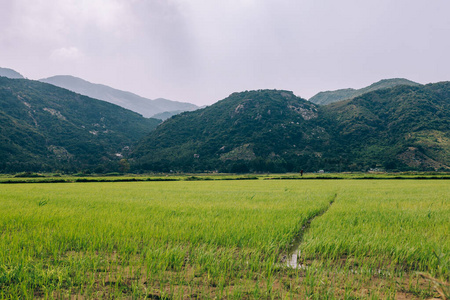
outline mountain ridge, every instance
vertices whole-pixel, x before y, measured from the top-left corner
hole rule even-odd
[[[404,85],[417,86],[421,85],[421,84],[402,78],[394,78],[390,79],[383,79],[368,86],[360,89],[346,88],[348,89],[340,89],[332,91],[325,91],[319,92],[308,100],[316,104],[323,105],[329,104],[335,102],[354,98],[369,92],[381,89],[389,88],[400,85]]]
[[[314,171],[322,169],[330,171],[366,171],[372,168],[391,170],[450,170],[450,82],[416,86],[401,85],[369,92],[357,97],[323,106],[314,104],[287,91],[264,90],[236,93],[204,109],[180,114],[166,121],[142,140],[131,155],[132,164],[136,170],[169,171],[182,171],[265,172],[288,172],[301,170]]]
[[[24,79],[24,77],[18,72],[12,69],[8,68],[4,68],[0,67],[0,76],[6,77],[12,79]]]
[[[153,115],[169,111],[181,111],[194,110],[198,108],[196,105],[189,103],[176,101],[160,98],[153,100],[140,96],[131,92],[119,90],[103,84],[96,84],[74,76],[68,75],[57,75],[51,77],[40,79],[39,81],[55,85],[75,92],[84,95],[97,99],[112,103],[123,107],[141,114],[145,117],[153,117]]]

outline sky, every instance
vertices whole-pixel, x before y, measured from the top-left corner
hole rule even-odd
[[[209,106],[235,92],[258,89],[281,89],[293,91],[296,95],[307,99],[321,91],[349,88],[361,88],[381,79],[402,77],[421,83],[426,83],[450,80],[450,0],[189,0],[0,0],[0,66],[14,69],[29,79],[39,79],[57,75],[72,75],[93,82],[132,92],[151,99],[163,98]]]

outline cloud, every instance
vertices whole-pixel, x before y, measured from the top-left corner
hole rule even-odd
[[[264,88],[289,89],[306,98],[320,91],[348,87],[360,88],[382,78],[403,77],[420,82],[448,80],[450,65],[448,58],[450,22],[446,14],[450,7],[450,0],[400,0],[371,0],[365,1],[349,0],[72,0],[0,0],[0,36],[0,56],[6,64],[36,78],[58,74],[71,74],[93,81],[132,91],[150,98],[162,97],[205,104],[222,98],[235,91]]]
[[[77,60],[83,57],[83,54],[78,48],[74,47],[64,47],[53,50],[50,56],[51,60],[62,61],[68,61]]]
[[[15,38],[19,37],[23,38],[43,40],[48,42],[65,40],[69,38],[81,38],[90,32],[98,32],[102,34],[108,34],[116,36],[125,35],[132,31],[130,27],[133,23],[129,8],[129,1],[121,0],[16,0],[7,9],[6,15],[10,16],[11,21],[9,25],[9,29]]]

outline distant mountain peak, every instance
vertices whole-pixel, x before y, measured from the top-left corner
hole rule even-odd
[[[389,79],[382,79],[377,82],[374,83],[365,88],[359,89],[364,91],[365,92],[369,91],[376,89],[394,87],[394,86],[403,85],[417,86],[420,85],[420,84],[404,78],[393,78]],[[368,90],[366,91],[365,90],[366,88]]]
[[[389,79],[383,79],[368,86],[360,89],[356,89],[350,88],[331,91],[320,92],[308,100],[314,103],[321,105],[325,105],[331,103],[344,100],[351,99],[369,92],[381,89],[390,88],[401,85],[416,86],[422,85],[421,84],[402,78],[393,78]]]
[[[197,105],[160,98],[153,100],[137,95],[131,92],[119,90],[102,84],[95,84],[77,77],[69,75],[59,75],[39,80],[40,81],[58,86],[86,96],[115,104],[141,114],[145,117],[152,117],[153,115],[165,112],[184,111],[189,111],[198,109]]]
[[[6,77],[12,79],[24,79],[24,78],[21,74],[16,71],[12,69],[6,68],[1,68],[0,66],[0,76]]]

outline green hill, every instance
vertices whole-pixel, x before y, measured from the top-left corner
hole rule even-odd
[[[203,109],[192,112],[186,112],[168,119],[140,143],[134,154],[137,169],[150,170],[168,170],[193,171],[212,170],[244,172],[249,171],[276,171],[280,172],[294,170],[303,165],[314,155],[312,148],[323,148],[329,139],[328,134],[316,121],[318,115],[316,105],[295,96],[292,92],[271,90],[259,90],[232,94],[227,98]]]
[[[450,83],[445,82],[422,86],[401,86],[373,91],[352,99],[323,106],[317,106],[286,91],[264,90],[235,93],[211,106],[194,112],[182,113],[166,121],[141,141],[132,155],[135,170],[174,171],[196,171],[215,170],[231,172],[264,171],[278,172],[291,171],[316,171],[322,169],[329,171],[356,171],[380,168],[391,170],[448,170],[450,165],[450,111],[449,104]]]
[[[447,170],[450,164],[450,81],[422,86],[398,86],[391,89],[377,90],[349,100],[333,103],[321,108],[322,116],[327,122],[335,124],[332,130],[333,135],[341,144],[346,146],[345,154],[348,161],[352,162],[354,168],[358,169],[370,166],[380,166],[388,169],[409,168],[420,170]]]
[[[118,160],[127,153],[134,143],[154,129],[160,121],[155,119],[147,119],[138,114],[112,104],[80,95],[52,85],[24,79],[10,79],[0,76],[0,172],[37,171],[52,171],[57,170],[74,171],[88,169],[96,169],[100,172],[117,170]]]
[[[372,84],[367,87],[359,89],[343,89],[332,91],[320,92],[308,100],[316,104],[323,105],[329,104],[335,102],[353,98],[364,94],[373,91],[383,89],[390,88],[401,85],[417,86],[421,84],[419,84],[409,80],[401,78],[396,78],[392,79],[384,79]]]

